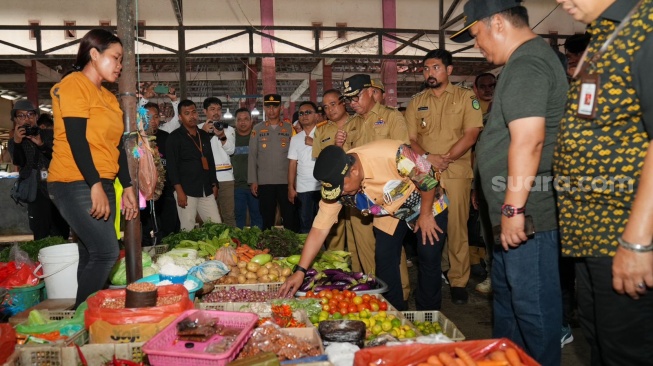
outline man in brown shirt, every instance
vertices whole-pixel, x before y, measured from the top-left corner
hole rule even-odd
[[[428,155],[427,159],[441,172],[441,182],[450,199],[448,229],[448,251],[450,266],[448,273],[451,289],[452,301],[456,304],[466,304],[468,299],[466,288],[470,272],[467,224],[469,212],[471,185],[473,174],[471,162],[471,148],[476,141],[483,126],[480,104],[471,90],[452,85],[447,78],[453,70],[451,53],[445,50],[436,49],[427,53],[423,59],[423,73],[427,88],[413,97],[406,110],[406,118],[411,145],[416,152]]]

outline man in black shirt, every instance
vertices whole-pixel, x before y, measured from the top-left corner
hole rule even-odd
[[[154,203],[154,211],[153,211],[149,200],[141,216],[142,234],[142,246],[154,245],[161,242],[164,237],[170,234],[178,232],[180,224],[178,218],[175,199],[173,194],[174,190],[168,180],[166,170],[166,180],[160,197]],[[166,144],[169,133],[160,129],[160,113],[159,106],[155,103],[149,102],[143,106],[147,111],[152,135],[156,137],[156,145],[163,167],[166,168]],[[154,230],[154,240],[149,233]]]
[[[198,117],[196,105],[190,100],[182,100],[178,107],[181,127],[170,133],[166,143],[166,160],[169,183],[174,187],[174,195],[178,205],[177,210],[182,230],[191,231],[194,227],[197,213],[204,222],[210,221],[216,223],[220,223],[221,219],[216,201],[218,193],[218,182],[216,177],[215,164],[210,142],[211,135],[197,127]]]
[[[40,129],[36,122],[39,116],[38,109],[34,107],[29,100],[18,100],[11,111],[11,118],[14,123],[14,136],[9,141],[8,148],[13,160],[13,164],[20,167],[20,178],[24,179],[35,170],[39,176],[39,181],[36,198],[33,202],[28,203],[28,216],[30,229],[34,235],[34,241],[50,236],[61,236],[67,239],[69,235],[69,226],[63,218],[48,196],[46,180],[48,167],[52,158],[53,138],[53,129]]]

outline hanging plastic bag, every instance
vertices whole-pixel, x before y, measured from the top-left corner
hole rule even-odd
[[[38,275],[43,273],[34,273],[37,267],[37,265],[30,259],[28,253],[21,249],[16,242],[10,250],[9,259],[9,263],[0,263],[0,287],[8,289],[12,289],[16,287],[31,286],[39,285],[39,279]]]

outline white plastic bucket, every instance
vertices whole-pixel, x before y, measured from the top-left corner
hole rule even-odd
[[[45,285],[48,299],[75,299],[77,291],[77,271],[79,260],[78,247],[78,243],[71,243],[52,246],[44,248],[39,251],[38,259],[43,269],[43,276],[41,276],[45,281]]]

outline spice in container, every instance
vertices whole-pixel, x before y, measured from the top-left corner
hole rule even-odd
[[[157,294],[158,294],[156,285],[150,283],[144,282],[142,283],[132,283],[126,287],[126,291],[125,308],[137,308],[157,306]]]

